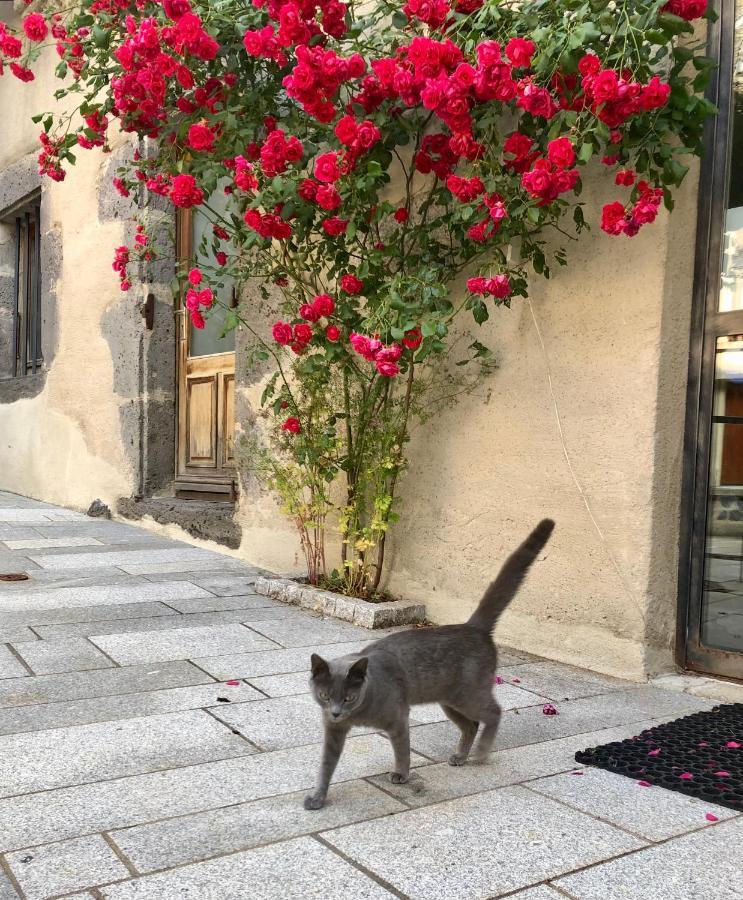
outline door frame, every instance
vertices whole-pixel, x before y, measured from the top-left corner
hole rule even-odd
[[[709,26],[707,54],[720,62],[706,96],[722,111],[706,124],[698,194],[698,208],[684,443],[679,546],[678,594],[675,657],[680,668],[743,680],[743,654],[705,646],[701,642],[701,618],[704,583],[704,557],[708,508],[708,479],[711,445],[716,343],[718,336],[743,333],[743,311],[718,312],[724,224],[727,207],[729,176],[732,154],[735,0],[719,0],[713,5],[720,18]]]
[[[176,417],[175,440],[175,467],[174,490],[178,496],[187,497],[192,493],[197,497],[208,499],[210,494],[224,499],[225,495],[234,500],[237,494],[237,472],[226,474],[192,473],[184,471],[185,443],[188,439],[187,406],[183,391],[188,360],[189,338],[189,321],[183,295],[179,293],[176,314],[177,321],[176,334],[177,347],[176,358],[176,396],[175,411]],[[191,265],[193,258],[193,209],[179,208],[176,215],[176,256],[179,264]],[[218,438],[214,449],[219,459],[223,456],[223,435],[219,437],[220,431],[218,425]],[[235,351],[222,354],[215,354],[207,358],[214,360],[229,356],[233,359],[233,381]],[[224,374],[219,373],[220,385],[224,380]]]

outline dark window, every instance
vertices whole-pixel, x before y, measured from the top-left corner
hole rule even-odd
[[[3,293],[7,299],[5,314],[7,327],[2,330],[10,338],[7,344],[9,351],[0,368],[3,373],[12,377],[35,373],[42,366],[40,244],[40,196],[36,195],[0,214],[0,224],[3,239],[2,246],[6,289]]]

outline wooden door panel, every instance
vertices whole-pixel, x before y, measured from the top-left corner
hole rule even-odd
[[[216,468],[217,461],[217,375],[187,378],[186,390],[187,394],[186,425],[187,458],[185,465],[210,468]]]
[[[235,435],[235,375],[225,373],[222,378],[222,388],[220,400],[222,447],[222,466],[235,466],[235,451],[234,447]]]

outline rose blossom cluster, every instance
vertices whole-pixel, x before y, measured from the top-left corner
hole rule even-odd
[[[560,194],[574,189],[579,179],[578,170],[573,167],[575,162],[575,151],[569,138],[561,137],[549,142],[547,149],[547,158],[536,158],[532,168],[522,174],[521,182],[523,187],[530,195],[539,199],[541,205],[546,205],[554,201]]]
[[[402,354],[402,348],[397,344],[386,345],[377,337],[370,338],[354,332],[350,336],[350,342],[354,350],[366,360],[374,362],[378,373],[385,377],[394,377],[401,371],[398,362]]]
[[[280,321],[273,325],[272,334],[275,341],[282,346],[289,346],[295,354],[300,355],[306,350],[313,336],[313,331],[310,323],[314,324],[332,315],[335,309],[335,301],[327,294],[316,295],[311,304],[304,304],[299,307],[298,315],[303,321],[294,325]],[[325,332],[326,338],[334,344],[340,338],[340,331],[335,325],[328,325]]]
[[[248,31],[244,36],[243,42],[246,50],[252,56],[270,58],[282,66],[286,65],[286,56],[282,49],[297,45],[305,45],[318,35],[323,33],[339,39],[346,31],[345,17],[347,10],[346,5],[338,0],[299,0],[254,0],[254,5],[259,8],[265,8],[269,19],[279,27],[268,25],[257,31]]]
[[[615,128],[625,123],[630,117],[642,112],[649,112],[662,107],[666,104],[670,95],[670,85],[661,81],[656,74],[646,86],[632,80],[629,73],[618,73],[612,69],[604,69],[598,57],[594,54],[586,54],[579,62],[578,67],[582,78],[583,104],[591,109],[598,118],[611,128]]]
[[[127,246],[123,245],[115,249],[115,254],[112,266],[113,270],[118,274],[120,281],[120,287],[122,291],[127,291],[131,288],[131,283],[128,278],[127,269],[130,259],[130,252]]]
[[[212,290],[208,288],[197,290],[203,279],[203,274],[199,268],[195,267],[189,271],[188,276],[189,287],[185,296],[185,305],[190,317],[192,323],[194,327],[201,329],[205,328],[205,321],[201,312],[201,308],[208,309],[213,305],[214,299],[214,295]]]
[[[676,15],[688,21],[691,21],[704,15],[707,8],[707,0],[671,0],[662,7],[662,11]]]
[[[9,67],[13,75],[22,81],[26,82],[34,80],[34,74],[26,67],[15,62],[22,55],[23,47],[21,41],[16,37],[8,32],[4,23],[0,21],[0,75],[3,75],[4,61],[9,61]],[[24,31],[27,20],[33,17],[28,15],[24,21]],[[27,32],[28,39],[37,40],[30,37]],[[37,16],[44,22],[43,17]],[[35,29],[32,24],[31,31]]]
[[[302,157],[304,151],[301,142],[294,136],[287,136],[283,130],[276,128],[269,133],[260,150],[260,161],[263,174],[269,177],[273,177],[286,171],[290,163],[298,162]]]
[[[327,123],[335,118],[337,111],[333,101],[341,84],[357,79],[364,73],[366,66],[362,57],[357,53],[345,59],[331,49],[325,50],[320,46],[310,47],[300,45],[295,48],[297,63],[290,74],[283,79],[283,84],[289,96],[297,101],[307,113],[322,122]]]
[[[659,188],[652,188],[646,181],[640,181],[637,186],[639,196],[631,209],[627,210],[624,204],[618,201],[605,205],[602,210],[601,228],[608,234],[613,235],[624,234],[631,237],[638,233],[642,225],[651,223],[655,221],[663,196],[663,191]]]
[[[248,227],[265,239],[271,239],[284,240],[289,238],[292,233],[291,225],[281,217],[279,207],[272,213],[263,213],[257,209],[249,209],[245,212],[244,220]]]
[[[52,139],[44,131],[40,135],[40,141],[42,148],[38,156],[39,170],[39,174],[45,175],[55,181],[60,182],[64,180],[67,172],[62,168],[59,156],[63,141],[61,139]]]
[[[492,296],[501,299],[509,297],[511,293],[511,288],[510,281],[507,275],[501,274],[492,277],[486,278],[482,276],[475,277],[468,279],[466,285],[469,292],[475,294],[487,296]]]

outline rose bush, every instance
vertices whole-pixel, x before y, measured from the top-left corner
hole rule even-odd
[[[396,517],[396,493],[412,419],[425,417],[474,383],[472,376],[489,363],[489,350],[475,339],[462,352],[460,319],[483,323],[495,308],[527,295],[529,271],[549,277],[551,261],[566,264],[565,250],[546,251],[557,235],[586,226],[580,199],[583,167],[594,160],[615,171],[616,199],[603,208],[600,225],[607,234],[631,237],[653,220],[686,174],[689,155],[699,154],[703,123],[715,108],[702,97],[713,67],[690,22],[708,13],[705,0],[410,0],[404,5],[387,0],[79,0],[72,12],[43,15],[44,6],[25,15],[20,36],[0,24],[0,63],[23,81],[33,78],[32,66],[49,36],[59,56],[60,95],[80,100],[64,117],[42,114],[40,169],[61,181],[77,147],[104,146],[112,124],[141,141],[114,183],[121,194],[168,198],[175,208],[202,207],[213,223],[208,249],[215,264],[181,273],[180,291],[194,326],[202,328],[227,277],[249,286],[238,310],[227,310],[228,323],[241,322],[253,336],[252,362],[273,361],[262,400],[269,427],[250,455],[298,526],[312,582],[328,576],[324,539],[330,523],[342,533],[342,560],[334,579],[345,589],[370,594],[380,583],[387,530]],[[132,285],[127,266],[162,252],[142,229],[132,247],[117,248],[114,265],[124,291]],[[262,339],[255,304],[280,295],[282,315]],[[227,193],[227,213],[218,213],[209,200],[219,188]],[[468,275],[464,292],[450,290],[461,273]]]

